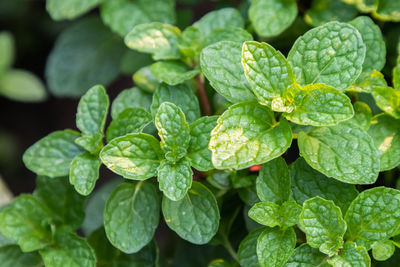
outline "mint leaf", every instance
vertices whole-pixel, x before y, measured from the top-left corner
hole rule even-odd
[[[280,216],[280,207],[279,205],[272,202],[261,202],[257,203],[249,210],[248,215],[251,219],[255,220],[257,223],[270,227],[279,226],[281,225]]]
[[[359,246],[363,246],[369,250],[374,242],[388,239],[393,235],[400,224],[400,191],[394,189],[382,187],[375,187],[361,192],[351,204],[346,213],[345,217],[348,227],[346,235],[346,240],[355,242]]]
[[[159,187],[166,197],[173,201],[178,201],[185,197],[186,193],[190,188],[192,184],[192,179],[193,173],[190,166],[190,161],[186,158],[184,158],[174,164],[166,160],[161,161],[160,165],[158,169],[158,177]]]
[[[300,212],[301,214],[302,207],[292,200],[290,200],[283,203],[280,208],[280,212],[281,218],[280,217],[281,223],[281,227],[284,228],[290,227],[295,225],[298,223]]]
[[[380,170],[382,171],[389,170],[394,168],[400,164],[400,120],[397,120],[387,115],[384,114],[380,114],[372,118],[370,128],[368,134],[372,137],[374,145],[377,148],[380,159]]]
[[[294,200],[301,205],[308,199],[318,196],[325,199],[334,201],[335,204],[344,212],[347,210],[351,203],[357,196],[358,192],[354,185],[342,183],[334,179],[331,179],[310,167],[303,158],[299,157],[290,167],[292,194]]]
[[[372,72],[365,74],[360,75],[358,79],[356,81],[351,87],[346,89],[346,90],[350,91],[361,92],[371,93],[375,87],[387,87],[387,83],[385,79],[383,74],[379,71],[373,70]]]
[[[233,27],[237,27],[244,28],[244,23],[243,19],[238,10],[231,8],[223,8],[221,9],[210,12],[194,23],[192,27],[198,28],[203,36],[204,37],[210,34],[213,30],[221,28],[225,28],[230,26]]]
[[[261,169],[257,178],[256,184],[257,192],[258,197],[263,201],[268,202],[272,202],[276,203],[280,205],[289,199],[291,193],[290,182],[290,176],[287,164],[283,158],[279,157],[268,162],[264,164]]]
[[[276,227],[274,228],[266,228],[261,234],[258,238],[257,245],[257,256],[260,266],[267,267],[271,266],[272,267],[282,266],[289,258],[293,252],[296,244],[296,235],[292,227],[285,230],[280,229]]]
[[[228,41],[223,41],[210,45],[202,50],[200,57],[200,62],[201,68],[204,74],[210,82],[210,84],[215,90],[229,101],[233,103],[249,100],[254,100],[255,98],[251,91],[251,88],[244,75],[243,69],[240,63],[241,53],[241,44],[236,42]]]
[[[306,244],[302,244],[294,250],[294,251],[288,260],[283,266],[286,267],[311,267],[315,266],[324,267],[329,267],[330,265],[326,262],[329,257],[323,254],[317,249],[313,248]]]
[[[150,242],[153,236],[159,222],[159,213],[160,209],[159,202],[159,197],[155,188],[151,183],[144,182],[140,182],[136,184],[128,183],[124,183],[115,188],[113,192],[107,201],[104,212],[104,224],[106,233],[108,238],[113,245],[125,253],[133,253],[137,252]]]
[[[196,96],[191,87],[185,84],[180,84],[175,86],[171,86],[166,84],[161,84],[154,93],[153,97],[153,101],[151,105],[151,112],[154,118],[155,117],[158,109],[163,102],[170,102],[174,104],[180,108],[184,112],[187,122],[190,123],[194,121],[200,117],[200,109],[198,100]]]
[[[356,16],[358,12],[356,8],[345,3],[345,1],[328,0],[322,1],[317,0],[313,0],[312,3],[311,8],[306,11],[304,18],[305,21],[309,24],[316,27],[324,24],[330,21],[335,21],[335,20],[344,22],[348,21],[352,19]]]
[[[0,216],[0,230],[5,236],[14,240],[17,242],[23,252],[29,252],[43,248],[52,243],[52,236],[50,226],[52,223],[52,216],[49,210],[41,202],[31,195],[22,194],[13,200],[14,201],[1,211]]]
[[[284,113],[285,118],[297,124],[317,126],[328,126],[335,125],[340,122],[352,118],[354,113],[350,98],[345,95],[345,94],[334,88],[321,83],[305,85],[302,89],[295,86],[288,90],[287,94],[294,94],[293,99],[288,100],[293,103],[294,108],[292,112]]]
[[[254,28],[257,33],[261,36],[266,37],[270,37],[275,36],[279,34],[289,27],[293,22],[297,15],[297,3],[293,0],[286,0],[282,1],[276,0],[253,0],[251,3],[248,14]]]
[[[396,22],[400,21],[400,5],[397,1],[391,0],[380,0],[377,4],[377,9],[375,15],[376,16],[381,20],[388,21],[394,21]]]
[[[122,112],[126,109],[131,108],[142,108],[149,112],[152,99],[150,94],[146,93],[142,91],[137,87],[133,87],[133,88],[122,90],[114,100],[111,107],[111,115],[113,119],[116,119],[119,115]]]
[[[347,89],[358,77],[362,70],[362,63],[364,62],[366,47],[359,32],[351,24],[336,22],[330,22],[316,28],[310,30],[300,37],[296,41],[289,53],[288,60],[292,66],[297,82],[301,85],[316,83],[324,83],[329,86],[342,90]]]
[[[121,74],[127,75],[131,75],[133,73],[137,72],[143,66],[150,65],[153,61],[151,55],[132,50],[126,50],[122,58],[120,66],[121,72]],[[136,82],[135,85],[139,86]]]
[[[286,120],[281,118],[280,122],[276,122],[272,111],[265,107],[261,106],[254,102],[242,102],[232,106],[220,116],[217,122],[217,126],[212,130],[209,148],[212,152],[212,162],[217,169],[224,169],[229,168],[242,169],[254,165],[264,163],[281,155],[291,145],[292,135],[290,126]]]
[[[358,102],[353,103],[354,112],[354,116],[352,119],[348,120],[349,123],[353,123],[357,125],[363,129],[367,131],[369,129],[371,122],[372,116],[372,112],[370,108],[366,103],[360,101],[356,101]]]
[[[107,129],[106,138],[108,143],[115,138],[131,133],[139,133],[152,121],[152,117],[150,113],[143,109],[138,107],[136,108],[127,108],[119,114],[116,118],[114,118]]]
[[[122,36],[125,36],[135,26],[140,24],[153,22],[156,21],[164,23],[174,23],[175,21],[174,0],[140,0],[136,1],[122,0],[106,0],[101,4],[100,14],[103,21],[107,25],[115,32],[116,32]]]
[[[332,267],[353,266],[367,267],[371,266],[371,261],[368,252],[365,248],[366,247],[358,246],[352,242],[346,242],[342,250],[341,251],[340,255],[334,257],[330,259],[328,259],[328,262]]]
[[[211,33],[207,35],[204,41],[204,47],[206,47],[212,44],[222,41],[234,41],[232,42],[242,43],[246,41],[250,41],[253,40],[253,37],[249,32],[239,27],[226,26],[228,27],[214,29]]]
[[[1,32],[0,33],[0,74],[4,72],[8,69],[10,68],[13,63],[15,58],[14,39],[11,33],[3,31]]]
[[[96,257],[94,251],[90,246],[86,240],[80,237],[76,234],[71,232],[60,231],[55,234],[55,245],[45,248],[39,251],[39,252],[42,257],[45,266],[59,266],[61,265],[67,267],[96,267]]]
[[[400,116],[400,90],[397,90],[391,87],[376,87],[374,88],[373,89],[372,94],[375,100],[377,106],[385,112],[390,115],[399,120]]]
[[[182,39],[178,46],[180,50],[181,55],[181,59],[189,66],[198,66],[199,60],[199,55],[201,51],[204,46],[204,41],[201,33],[199,29],[192,26],[188,26],[182,33]]]
[[[69,173],[70,165],[74,157],[82,152],[82,149],[78,146],[74,142],[79,135],[79,133],[71,130],[65,130],[63,131],[56,131],[48,135],[37,142],[26,150],[23,156],[23,161],[26,167],[37,174],[48,176],[52,178],[54,177],[67,176]]]
[[[182,63],[178,61],[161,61],[155,63],[150,66],[150,70],[157,79],[162,81],[170,85],[176,85],[184,82],[184,81],[192,79],[195,75],[199,73],[199,69],[188,70],[186,66]]]
[[[98,18],[92,17],[87,17],[73,24],[64,31],[59,36],[54,47],[47,60],[45,72],[46,80],[50,90],[55,96],[62,96],[77,97],[82,95],[91,87],[95,84],[100,84],[107,85],[117,77],[120,71],[120,65],[123,54],[126,49],[118,36],[111,33],[102,23]]]
[[[298,144],[301,156],[305,159],[310,166],[328,176],[343,182],[357,184],[371,184],[375,182],[379,173],[379,157],[377,149],[374,147],[372,138],[362,129],[350,124],[342,123],[332,127],[321,127],[308,132],[300,132],[298,138]]]
[[[71,164],[70,168],[70,172],[69,179],[71,184],[74,185],[76,191],[82,195],[86,196],[90,194],[93,190],[95,186],[96,182],[99,177],[99,171],[101,164],[101,162],[98,156],[94,156],[87,152],[84,152],[74,158]]]
[[[96,134],[88,135],[83,135],[77,138],[76,137],[75,143],[86,150],[87,151],[94,155],[97,155],[103,146],[103,140],[104,134],[102,133],[94,133]]]
[[[70,0],[66,1],[58,0],[46,0],[46,9],[50,15],[53,20],[74,19],[84,14],[98,5],[102,0]]]
[[[168,24],[163,24],[159,22],[151,22],[153,23],[141,24],[136,26],[126,35],[124,40],[126,45],[130,48],[141,52],[148,53],[152,54],[155,60],[168,59],[179,59],[179,49],[177,44],[180,40],[181,36],[181,32],[178,28]]]
[[[245,75],[253,90],[260,104],[265,105],[269,105],[272,99],[276,96],[281,94],[284,90],[295,82],[295,78],[291,67],[284,56],[267,43],[261,43],[253,41],[243,43],[242,54],[242,63]]]
[[[138,87],[144,91],[149,93],[153,93],[157,88],[160,85],[161,81],[156,78],[153,74],[150,69],[150,65],[148,66],[143,67],[136,71],[132,77],[134,82]]]
[[[185,116],[181,109],[174,104],[169,102],[165,102],[160,105],[157,111],[155,118],[155,124],[158,130],[159,135],[161,140],[161,147],[165,153],[166,159],[174,163],[183,157],[186,153],[189,145],[190,139],[190,128],[186,121]]]
[[[395,246],[391,240],[386,240],[384,241],[380,241],[375,243],[372,247],[372,254],[374,259],[380,261],[384,261],[388,259],[394,254],[395,250]]]
[[[258,262],[256,248],[257,250],[257,240],[260,235],[263,231],[265,229],[261,228],[251,231],[241,242],[237,253],[238,255],[238,260],[240,265],[243,266],[254,267],[258,267],[260,266]]]
[[[190,141],[186,157],[191,160],[191,165],[196,169],[200,171],[207,171],[213,169],[214,167],[211,161],[211,151],[207,148],[211,137],[210,134],[212,130],[216,125],[218,116],[204,116],[190,124]]]
[[[7,245],[9,246],[4,246],[0,247],[0,260],[1,262],[3,267],[23,267],[42,266],[42,260],[39,254],[35,252],[29,253],[23,253],[19,247],[15,245]]]
[[[200,183],[194,181],[191,188],[183,199],[176,201],[172,201],[164,196],[162,203],[162,210],[166,224],[182,238],[194,244],[203,244],[208,243],[218,230],[220,216],[216,200],[210,190]]]
[[[158,167],[162,156],[162,152],[158,140],[151,135],[139,133],[141,134],[130,134],[116,138],[111,141],[104,147],[100,153],[100,157],[103,163],[112,171],[128,179],[139,180],[144,180],[154,176],[156,176]]]
[[[54,179],[49,179],[48,177],[38,176],[36,182],[36,188],[33,193],[34,196],[44,204],[45,204],[50,211],[55,224],[59,226],[67,227],[73,230],[80,228],[85,216],[84,212],[85,198],[77,193],[68,181],[68,177],[62,177]]]
[[[307,244],[315,248],[319,248],[320,251],[331,256],[337,253],[338,249],[343,245],[343,237],[346,231],[346,223],[343,219],[341,210],[330,200],[326,200],[320,197],[314,197],[304,202],[302,211],[299,220],[299,228],[306,234],[307,240]]]

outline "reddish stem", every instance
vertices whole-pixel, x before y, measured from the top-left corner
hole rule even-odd
[[[212,114],[211,107],[209,103],[207,95],[205,91],[204,82],[201,77],[200,74],[196,74],[195,78],[197,85],[197,89],[198,97],[200,100],[200,101],[204,115],[209,116],[213,115]]]

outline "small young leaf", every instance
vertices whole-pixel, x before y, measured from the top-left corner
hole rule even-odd
[[[304,18],[305,21],[309,24],[316,27],[324,24],[330,21],[341,21],[345,22],[351,20],[356,16],[358,12],[356,8],[347,4],[343,1],[329,0],[313,0],[312,3],[311,8],[306,11]]]
[[[76,144],[83,148],[87,151],[94,155],[98,155],[99,152],[103,146],[103,140],[104,134],[102,133],[94,133],[96,134],[88,135],[83,135],[75,139],[75,144]]]
[[[14,45],[15,47],[14,40],[14,39],[11,33],[7,32],[0,32],[0,74],[4,72],[11,67],[11,66],[14,62],[15,56]]]
[[[194,244],[203,244],[208,243],[218,230],[220,216],[216,200],[211,191],[199,182],[193,182],[192,187],[188,192],[184,198],[178,201],[173,201],[165,197],[163,198],[162,205],[162,211],[167,225],[182,238]]]
[[[380,114],[372,118],[370,128],[367,133],[372,137],[374,145],[377,148],[380,159],[380,170],[385,171],[394,168],[400,164],[400,120],[397,120],[387,115],[383,114]]]
[[[346,222],[343,220],[341,210],[331,201],[318,197],[314,197],[304,202],[302,211],[299,220],[299,226],[302,231],[305,232],[307,239],[307,244],[315,248],[319,248],[320,251],[331,256],[337,253],[337,252],[343,243],[343,237],[346,231]]]
[[[295,82],[295,78],[291,67],[284,56],[267,43],[260,43],[253,41],[243,43],[242,54],[242,58],[241,60],[246,77],[252,88],[260,104],[264,105],[268,105],[275,96],[279,95],[287,88]]]
[[[210,134],[213,128],[216,126],[217,122],[218,116],[204,116],[190,124],[190,141],[186,157],[191,160],[191,165],[196,169],[200,171],[207,171],[213,169],[214,167],[211,161],[211,151],[207,148],[211,137]]]
[[[142,108],[147,111],[150,111],[150,107],[152,99],[151,95],[142,91],[136,87],[131,88],[123,90],[114,100],[112,104],[111,111],[111,115],[113,119],[117,118],[121,112],[128,108]]]
[[[120,137],[114,139],[104,147],[100,153],[100,157],[103,163],[112,171],[128,179],[139,180],[144,180],[154,176],[156,176],[158,167],[163,153],[160,147],[159,141],[150,135],[141,133],[139,134],[130,134]]]
[[[280,208],[280,212],[281,228],[285,228],[293,226],[297,224],[299,220],[299,216],[302,210],[302,207],[292,200],[290,200],[283,203]]]
[[[74,185],[76,191],[82,195],[86,196],[90,194],[93,190],[95,186],[96,182],[99,177],[99,171],[101,164],[101,162],[98,156],[94,156],[87,152],[84,152],[74,158],[71,164],[70,168],[70,172],[69,179],[71,184]]]
[[[315,266],[322,267],[327,267],[331,266],[325,261],[329,258],[324,254],[323,254],[317,249],[313,248],[306,244],[301,245],[295,249],[293,253],[285,264],[284,267],[311,267]]]
[[[309,31],[299,38],[296,41],[289,53],[288,60],[292,66],[297,82],[301,85],[316,83],[324,83],[329,86],[342,90],[348,88],[358,77],[362,70],[362,63],[364,62],[366,47],[359,32],[351,24],[336,22],[330,22]]]
[[[239,263],[241,266],[252,267],[260,267],[257,257],[257,242],[258,238],[263,231],[265,229],[262,228],[251,231],[241,242],[237,253],[238,255],[238,259]]]
[[[0,261],[2,265],[2,267],[26,267],[41,266],[43,265],[42,260],[40,256],[37,252],[25,253],[23,253],[19,247],[15,245],[7,245],[9,246],[4,246],[0,247]]]
[[[391,87],[375,87],[372,92],[372,94],[375,100],[377,106],[385,112],[390,115],[397,119],[400,119],[400,90],[397,90]]]
[[[192,79],[194,76],[200,72],[198,69],[188,70],[186,66],[182,63],[178,61],[161,61],[155,63],[150,66],[150,70],[157,79],[162,81],[170,85],[176,85],[184,82],[184,81]]]
[[[241,53],[241,44],[236,42],[228,41],[222,41],[211,45],[203,49],[200,56],[200,62],[201,68],[204,74],[210,82],[211,86],[221,95],[229,101],[233,103],[246,101],[247,100],[254,100],[255,98],[247,81],[240,63]]]
[[[371,93],[374,88],[377,87],[388,87],[387,83],[383,74],[376,70],[372,70],[369,74],[364,74],[359,76],[357,80],[351,87],[345,90],[352,91],[366,93]]]
[[[38,200],[34,196],[22,194],[13,200],[14,201],[0,212],[0,230],[5,236],[14,240],[17,242],[23,252],[29,252],[43,248],[51,244],[52,240],[50,225],[52,222],[52,215],[48,209]]]
[[[394,254],[395,250],[395,246],[391,240],[386,240],[384,241],[380,241],[373,244],[372,249],[372,254],[374,259],[380,261],[384,261],[388,259]]]
[[[160,209],[159,198],[156,189],[151,183],[144,182],[140,182],[136,184],[128,183],[124,183],[115,188],[113,192],[107,201],[104,212],[104,224],[106,233],[109,240],[113,245],[125,253],[133,253],[137,252],[149,243],[153,237],[156,228],[159,222],[159,213]]]
[[[290,146],[292,139],[292,132],[289,124],[285,119],[281,118],[280,122],[276,122],[272,111],[265,107],[261,106],[254,102],[242,102],[232,106],[220,116],[217,122],[217,126],[212,130],[209,148],[212,152],[212,162],[217,169],[225,169],[229,168],[242,169],[254,165],[264,163],[281,155]]]
[[[338,180],[346,183],[361,184],[371,184],[375,182],[379,173],[379,157],[377,149],[374,146],[372,138],[362,129],[350,124],[342,123],[332,127],[325,127],[317,128],[309,132],[300,132],[298,138],[298,144],[301,155],[311,167],[321,172],[327,176],[332,177]]]
[[[282,1],[278,0],[252,0],[249,10],[249,18],[257,33],[261,36],[266,37],[270,37],[275,36],[279,34],[289,27],[293,22],[297,15],[297,3],[293,0],[286,0]]]
[[[400,224],[400,191],[390,188],[380,187],[376,187],[364,191],[358,195],[356,199],[352,202],[346,213],[345,217],[348,227],[346,238],[347,241],[354,241],[359,246],[364,246],[367,250],[371,248],[372,244],[376,241],[386,240],[392,236],[398,228]]]
[[[257,203],[249,210],[248,215],[250,218],[254,220],[260,224],[270,227],[279,226],[281,225],[280,216],[280,207],[279,205],[272,202],[261,202]]]
[[[330,265],[334,267],[352,266],[363,267],[370,267],[371,265],[371,261],[366,248],[362,246],[358,246],[352,242],[346,242],[342,250],[341,251],[340,255],[339,255],[327,260]]]
[[[60,0],[46,0],[46,9],[50,15],[53,20],[60,20],[67,19],[71,20],[76,18],[84,14],[90,10],[96,7],[103,0],[70,0],[66,1]]]
[[[56,131],[43,138],[27,149],[23,156],[23,161],[26,167],[37,174],[48,176],[52,178],[55,177],[66,176],[69,174],[70,164],[75,156],[83,152],[81,148],[74,143],[74,142],[79,135],[79,133],[71,130],[66,130],[62,131]]]
[[[184,158],[174,164],[166,160],[161,161],[160,165],[158,168],[158,177],[159,187],[166,197],[173,201],[178,201],[185,197],[186,193],[190,188],[192,184],[192,179],[193,173],[190,166],[190,161],[186,158]]]
[[[354,112],[354,117],[346,122],[351,123],[353,123],[357,125],[363,129],[367,131],[369,129],[371,122],[372,116],[372,112],[369,106],[365,103],[361,101],[358,101],[353,104]]]
[[[132,77],[135,84],[136,85],[145,92],[152,93],[157,89],[161,82],[160,80],[155,77],[150,69],[150,65],[148,66],[143,67],[136,71]]]
[[[291,193],[290,176],[287,164],[283,158],[279,157],[268,162],[263,165],[261,169],[257,178],[256,184],[257,192],[258,197],[263,201],[268,202],[272,202],[276,203],[280,205],[289,199]]]
[[[235,27],[227,26],[229,27],[215,29],[208,35],[206,37],[204,41],[204,47],[206,47],[212,44],[222,41],[231,41],[242,44],[243,42],[248,41],[252,41],[253,37],[250,33],[243,29],[239,27]]]
[[[141,24],[136,26],[126,35],[124,40],[126,45],[131,49],[146,53],[152,53],[154,60],[169,59],[179,59],[179,49],[177,45],[181,38],[181,33],[178,28],[168,24],[164,24],[157,22],[151,22],[153,23]]]
[[[257,245],[257,257],[261,267],[278,267],[283,265],[289,258],[293,252],[296,244],[296,235],[292,227],[285,230],[280,229],[276,227],[274,228],[266,228],[261,234],[258,238]]]

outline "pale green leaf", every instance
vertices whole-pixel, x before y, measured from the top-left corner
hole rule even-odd
[[[313,248],[306,244],[301,245],[295,249],[293,253],[285,264],[284,267],[317,267],[315,266],[322,267],[327,267],[331,266],[325,261],[329,258],[328,256],[323,254],[317,249]]]
[[[162,81],[170,85],[176,85],[184,82],[184,81],[192,79],[195,75],[199,73],[199,69],[190,70],[182,63],[178,61],[162,61],[154,63],[150,66],[150,70],[157,79]]]
[[[278,204],[271,202],[260,202],[258,203],[257,203],[249,210],[248,215],[249,217],[258,223],[269,227],[279,226],[281,225],[280,216],[280,207]]]
[[[345,22],[351,20],[357,15],[358,11],[355,7],[344,3],[346,1],[328,0],[313,0],[312,3],[311,8],[306,11],[304,18],[307,23],[315,27],[331,21],[341,21]]]
[[[76,191],[82,195],[86,196],[90,194],[93,190],[95,186],[96,182],[99,177],[99,171],[101,164],[101,162],[98,156],[94,156],[87,152],[83,152],[85,153],[79,155],[74,158],[71,164],[70,171],[69,179],[71,184],[74,185]]]
[[[368,74],[361,74],[357,80],[356,81],[352,86],[346,89],[346,90],[350,91],[361,92],[371,93],[375,87],[386,87],[388,86],[383,74],[378,71],[374,70]]]
[[[350,123],[353,123],[357,125],[363,129],[367,131],[369,129],[371,122],[372,116],[372,112],[369,106],[365,103],[361,101],[356,101],[358,102],[353,103],[354,113],[354,117],[347,121]]]
[[[152,93],[157,89],[161,82],[160,80],[159,80],[155,77],[150,69],[150,65],[148,66],[143,67],[136,71],[132,77],[135,84],[136,85],[145,92]]]
[[[76,18],[86,13],[97,6],[103,0],[66,0],[68,1],[60,0],[46,0],[46,9],[50,15],[53,20],[62,20],[67,19],[71,20]]]
[[[103,146],[103,140],[104,134],[99,132],[100,133],[96,133],[89,135],[83,135],[75,139],[75,144],[76,144],[83,148],[87,151],[94,155],[98,155],[99,152]]]
[[[328,264],[329,262],[331,266],[336,267],[351,267],[355,266],[360,267],[370,267],[371,265],[371,261],[368,252],[365,248],[366,247],[358,246],[352,242],[346,242],[342,250],[341,251],[340,255],[334,257],[330,259],[328,259]]]
[[[400,90],[397,90],[391,87],[375,87],[372,92],[372,94],[375,100],[377,106],[385,112],[395,118],[400,119]]]
[[[204,41],[204,47],[222,41],[231,41],[239,43],[242,43],[246,41],[250,41],[253,40],[253,36],[250,33],[243,29],[239,27],[235,27],[227,26],[229,27],[215,29],[208,35],[206,37]]]
[[[137,87],[133,87],[133,88],[122,90],[114,100],[112,104],[111,111],[111,115],[113,119],[117,118],[121,112],[128,108],[142,108],[149,112],[152,99],[150,94],[146,93],[142,91]]]
[[[252,231],[242,240],[239,246],[238,253],[238,260],[241,266],[252,267],[258,267],[260,266],[258,262],[256,248],[257,250],[257,242],[258,238],[263,231],[265,229],[261,228]]]
[[[293,226],[297,224],[299,220],[299,216],[302,210],[302,207],[292,200],[290,200],[283,203],[280,208],[280,212],[281,228],[285,228]]]
[[[380,261],[384,261],[388,259],[394,254],[395,250],[395,246],[391,240],[383,240],[385,241],[380,241],[373,244],[372,249],[372,254],[374,259]]]

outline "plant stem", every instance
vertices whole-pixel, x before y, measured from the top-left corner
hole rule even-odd
[[[238,257],[236,252],[233,248],[229,240],[225,237],[224,240],[224,244],[223,244],[224,246],[235,261],[238,261]]]
[[[204,84],[204,77],[203,77],[199,74],[198,73],[195,77],[195,81],[196,79],[198,97],[200,101],[204,115],[208,116],[212,115],[211,107],[209,103],[207,95],[205,91]]]

